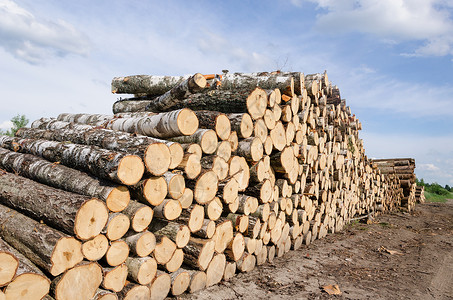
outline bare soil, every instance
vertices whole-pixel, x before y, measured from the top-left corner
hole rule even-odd
[[[239,274],[233,279],[191,295],[184,295],[178,299],[363,299],[453,299],[453,199],[445,203],[427,203],[417,205],[415,211],[410,213],[397,212],[379,216],[370,224],[354,223],[347,226],[343,232],[328,235],[325,239],[317,241],[296,251],[291,251],[280,258],[275,258],[273,263],[261,266],[246,274]],[[341,295],[330,295],[321,287],[333,284],[338,284]]]

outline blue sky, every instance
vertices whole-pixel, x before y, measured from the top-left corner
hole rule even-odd
[[[218,73],[225,69],[236,72],[270,71],[278,69],[303,72],[307,74],[327,71],[331,81],[339,86],[342,96],[364,125],[360,135],[364,140],[367,155],[372,158],[415,157],[417,166],[416,175],[426,181],[453,185],[453,0],[334,0],[214,1],[131,1],[0,0],[0,88],[2,92],[0,119],[0,129],[6,129],[11,118],[17,114],[24,114],[31,120],[44,116],[55,116],[63,112],[111,113],[111,106],[118,96],[109,92],[112,77],[135,74],[178,75],[194,73]]]

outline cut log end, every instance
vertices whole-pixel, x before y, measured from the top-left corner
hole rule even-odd
[[[161,300],[165,299],[170,291],[171,287],[171,279],[170,275],[162,272],[160,272],[151,284],[150,287],[150,293],[151,297],[145,299]]]
[[[130,219],[125,215],[120,213],[116,213],[109,221],[107,226],[106,233],[107,238],[112,241],[120,239],[129,229],[130,225]]]
[[[117,266],[123,263],[127,258],[129,254],[129,247],[126,242],[122,241],[114,241],[116,242],[112,242],[105,256],[106,262],[111,266]]]
[[[106,204],[109,210],[113,212],[119,212],[125,209],[128,205],[130,201],[130,194],[128,188],[124,186],[118,186],[113,189],[107,197],[106,202]]]
[[[90,299],[93,297],[101,283],[103,278],[102,269],[97,263],[87,263],[75,267],[64,274],[56,284],[55,291],[55,299]]]
[[[231,133],[231,126],[230,121],[226,115],[224,114],[220,114],[216,119],[216,121],[215,130],[219,138],[224,141],[228,139]]]
[[[183,271],[178,274],[174,277],[174,280],[172,277],[172,283],[171,292],[173,296],[177,296],[183,294],[188,288],[191,280],[190,275],[188,272]]]
[[[123,264],[116,267],[109,271],[104,273],[104,279],[102,285],[105,289],[111,290],[115,292],[118,292],[122,290],[126,282],[126,280],[128,273],[128,267],[124,264]]]
[[[50,283],[48,279],[43,276],[38,274],[29,273],[25,273],[16,277],[6,288],[4,292],[7,299],[42,299],[49,291],[50,287]]]
[[[104,203],[96,199],[92,199],[85,202],[78,211],[76,217],[74,226],[74,230],[78,238],[82,240],[87,240],[92,238],[98,235],[102,230],[106,224],[108,219],[108,209]]]
[[[170,150],[168,146],[162,143],[155,143],[148,146],[144,155],[144,160],[147,171],[153,175],[158,176],[163,174],[169,169],[171,162],[171,155]]]
[[[194,197],[196,201],[200,204],[205,204],[211,201],[215,196],[217,191],[218,181],[217,176],[214,171],[208,171],[199,177],[195,185],[194,193]]]
[[[145,169],[143,162],[141,158],[135,155],[127,155],[121,159],[121,162],[119,163],[117,172],[119,180],[126,185],[133,185],[137,184],[142,177]]]
[[[143,231],[148,227],[152,220],[154,212],[153,212],[152,208],[148,206],[145,206],[137,210],[131,221],[131,227],[134,231],[139,232]]]
[[[184,151],[180,143],[170,142],[166,144],[169,147],[171,159],[169,167],[169,169],[173,169],[177,167],[181,162],[183,158],[184,154]]]
[[[54,277],[73,267],[77,264],[83,260],[83,255],[81,249],[81,242],[71,237],[62,237],[57,243],[53,251],[51,259],[52,265],[50,272]]]
[[[18,259],[13,255],[11,253],[5,252],[0,252],[0,287],[5,285],[9,283],[14,277],[16,273],[19,263]]]
[[[264,116],[267,105],[267,94],[264,90],[260,88],[255,88],[257,89],[253,90],[251,94],[247,97],[246,104],[248,112],[253,119],[256,120]]]
[[[83,243],[82,248],[82,252],[85,258],[90,261],[96,261],[102,258],[106,253],[109,246],[108,240],[104,235],[100,234],[92,239]]]
[[[216,132],[213,130],[207,130],[203,135],[201,139],[200,144],[201,147],[203,152],[207,154],[212,154],[216,151],[218,144],[218,140]]]
[[[226,258],[224,254],[216,254],[218,255],[214,256],[209,265],[206,271],[207,278],[206,281],[206,286],[208,287],[218,283],[222,280],[224,273],[226,262]]]
[[[177,119],[177,123],[178,127],[183,135],[190,135],[194,134],[197,129],[198,129],[199,125],[198,119],[193,111],[189,109],[182,109],[178,115]]]

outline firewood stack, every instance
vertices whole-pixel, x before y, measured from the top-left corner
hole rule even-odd
[[[415,207],[416,197],[416,185],[415,180],[416,178],[414,170],[415,170],[415,160],[412,158],[396,158],[392,159],[374,159],[373,162],[378,168],[382,174],[388,175],[390,177],[391,174],[399,180],[399,184],[402,189],[403,193],[403,197],[401,197],[401,206],[405,208],[410,211]]]
[[[274,73],[196,75],[179,77],[163,76],[133,76],[114,78],[111,85],[114,93],[135,94],[134,98],[120,100],[113,105],[114,115],[61,114],[56,118],[43,118],[33,122],[31,128],[21,128],[14,137],[0,136],[0,187],[0,239],[0,261],[7,265],[7,274],[0,270],[0,284],[8,300],[9,293],[32,295],[26,299],[39,299],[48,292],[56,299],[162,299],[167,296],[197,291],[279,257],[288,251],[342,229],[351,218],[398,207],[397,177],[374,168],[365,155],[362,141],[358,135],[361,124],[340,96],[338,87],[331,85],[326,74]],[[24,278],[17,266],[27,265],[34,275]]]
[[[425,187],[423,186],[418,186],[417,184],[415,192],[415,201],[418,203],[424,203],[426,200],[424,193]]]

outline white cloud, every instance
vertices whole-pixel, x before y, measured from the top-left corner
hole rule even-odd
[[[425,45],[415,50],[411,55],[433,55],[440,56],[453,54],[453,23],[449,10],[452,6],[451,1],[435,0],[305,0],[318,4],[319,12],[316,25],[319,30],[335,33],[350,31],[376,35],[387,42],[408,41],[412,40],[425,42]]]
[[[36,64],[41,62],[45,59],[54,56],[64,56],[68,54],[84,55],[88,54],[90,48],[90,44],[87,37],[75,29],[73,26],[62,20],[42,20],[36,17],[31,13],[10,0],[0,0],[0,46],[17,58],[32,64]]]
[[[421,170],[432,171],[438,171],[441,169],[433,164],[421,164],[419,166],[418,164],[418,168]]]
[[[418,179],[422,178],[427,182],[436,182],[442,185],[448,184],[453,185],[453,135],[435,137],[435,136],[418,135],[414,134],[398,135],[381,132],[367,132],[366,128],[360,133],[360,137],[364,139],[364,147],[369,158],[401,158],[410,157],[415,159],[416,166],[415,173]]]
[[[449,85],[432,85],[428,83],[421,83],[407,82],[377,73],[372,69],[366,66],[362,66],[349,70],[345,76],[344,71],[341,75],[334,74],[335,84],[338,84],[342,92],[342,97],[346,98],[349,105],[355,108],[361,108],[374,109],[381,112],[396,113],[402,113],[406,116],[413,117],[426,117],[430,116],[441,117],[453,117],[453,86]]]
[[[0,123],[0,130],[9,130],[11,127],[12,129],[13,123],[10,121],[4,121]]]

